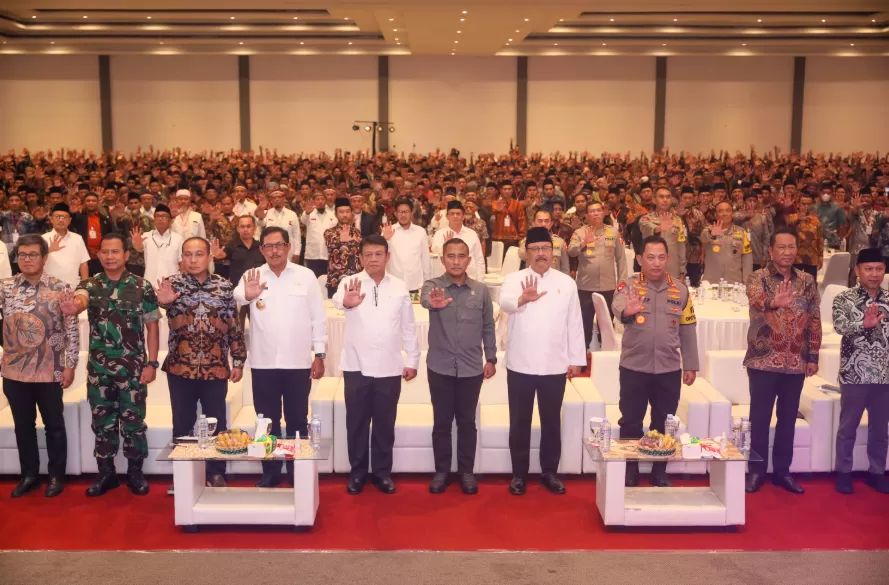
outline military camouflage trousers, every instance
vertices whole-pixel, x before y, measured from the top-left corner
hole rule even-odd
[[[92,412],[92,429],[96,437],[94,454],[96,458],[112,458],[117,454],[121,434],[123,437],[123,453],[128,460],[140,460],[145,458],[148,453],[145,422],[147,387],[136,378],[103,375],[89,372],[88,379],[88,399]]]

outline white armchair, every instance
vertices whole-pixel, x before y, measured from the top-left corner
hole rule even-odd
[[[397,473],[433,473],[435,469],[432,442],[433,415],[426,366],[426,352],[421,352],[417,376],[409,382],[403,380],[396,418],[392,472]],[[338,384],[333,404],[335,429],[334,434],[334,471],[338,473],[349,473],[351,469],[348,454],[344,384]],[[456,448],[452,452],[452,469],[456,471]],[[456,441],[456,431],[452,436],[452,440]]]
[[[803,418],[796,419],[791,472],[825,472],[831,469],[829,441],[832,435],[831,422],[831,401],[808,382],[803,388],[799,410]],[[742,350],[726,351],[706,351],[705,376],[715,389],[732,404],[730,414],[726,416],[724,410],[711,411],[711,432],[718,435],[726,431],[726,436],[730,436],[732,417],[749,416],[750,410],[749,382],[743,360],[746,352]],[[768,459],[768,471],[772,472],[771,453],[777,419],[773,411],[769,436],[769,453],[757,455]]]
[[[498,366],[496,375],[482,385],[479,403],[479,431],[476,469],[482,473],[493,473],[504,474],[513,472],[509,447],[509,432],[510,424],[508,399],[506,361],[504,354],[500,353],[498,357]],[[579,474],[582,470],[582,443],[584,419],[584,402],[570,381],[566,381],[566,385],[562,408],[561,425],[561,458],[558,472],[566,474]],[[537,402],[535,398],[531,430],[530,473],[541,473],[539,458],[540,426]]]
[[[226,415],[229,429],[239,429],[252,434],[255,428],[257,414],[254,406],[253,395],[252,373],[249,364],[245,366],[242,381],[237,384],[230,384],[226,399]],[[333,440],[334,434],[333,401],[337,389],[341,382],[341,378],[324,377],[319,380],[313,380],[309,397],[309,406],[307,418],[310,420],[314,413],[318,414],[321,421],[321,439]],[[232,473],[244,473],[257,474],[262,472],[261,461],[231,461],[228,466],[228,471]],[[333,469],[333,452],[326,461],[318,461],[318,468],[320,473],[331,473]],[[283,435],[293,435],[286,429],[286,423],[282,414],[281,425]]]
[[[65,422],[67,441],[67,456],[66,475],[79,475],[83,472],[80,451],[81,435],[80,414],[79,416],[80,403],[86,399],[86,366],[87,352],[80,352],[74,383],[63,393],[63,415]],[[12,413],[5,395],[0,391],[0,474],[20,474],[21,470],[19,460]],[[36,419],[37,438],[40,462],[39,473],[46,474],[48,460],[44,425],[38,408]]]
[[[587,388],[581,393],[588,399],[593,398],[594,404],[603,401],[605,414],[612,428],[612,438],[619,438],[620,432],[619,421],[621,417],[619,405],[620,390],[619,373],[620,351],[601,351],[592,353],[591,366],[592,370],[589,385],[581,379],[575,379],[575,386]],[[699,391],[709,385],[703,380],[697,380],[693,386],[682,385],[679,403],[676,414],[680,417],[680,433],[688,432],[694,436],[707,437],[709,428],[711,407],[709,400]],[[704,462],[674,463],[668,463],[667,472],[672,473],[687,473],[706,474],[708,465]],[[584,473],[595,473],[595,463],[584,453]],[[651,411],[648,407],[643,424],[643,432],[649,431]],[[584,424],[584,437],[590,436],[589,424]],[[640,469],[647,472],[651,465],[642,463]]]

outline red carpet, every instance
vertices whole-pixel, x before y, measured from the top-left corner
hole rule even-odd
[[[738,550],[889,549],[889,499],[856,481],[856,495],[843,497],[834,491],[832,477],[800,478],[807,494],[797,497],[769,484],[747,499],[747,525],[733,533],[674,529],[606,532],[594,503],[594,478],[566,478],[567,496],[553,496],[533,481],[525,497],[510,496],[505,477],[488,477],[482,481],[479,496],[464,496],[454,484],[445,495],[433,496],[426,492],[428,476],[396,477],[399,494],[385,497],[369,485],[361,496],[347,496],[343,476],[322,477],[318,520],[312,533],[297,534],[284,527],[206,527],[196,534],[187,534],[173,524],[173,499],[164,494],[170,478],[153,478],[151,494],[137,498],[124,486],[100,498],[88,499],[83,493],[92,477],[73,480],[61,497],[46,500],[40,491],[14,501],[9,496],[14,478],[0,479],[0,549],[85,550],[251,549],[444,550],[638,550]],[[678,485],[702,485],[704,480],[676,481]],[[252,485],[245,476],[232,485]]]

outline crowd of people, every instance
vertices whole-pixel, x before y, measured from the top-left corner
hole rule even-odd
[[[878,154],[747,153],[553,154],[462,155],[456,151],[416,155],[345,153],[281,156],[276,151],[191,153],[150,149],[133,153],[11,152],[0,162],[0,306],[4,319],[3,385],[16,421],[22,478],[13,495],[23,495],[39,486],[34,418],[38,406],[46,425],[51,478],[46,495],[60,494],[64,481],[64,421],[61,417],[61,389],[71,384],[78,353],[74,316],[87,310],[90,325],[88,398],[92,407],[99,474],[87,495],[100,495],[119,485],[113,460],[122,435],[129,487],[139,495],[149,489],[140,468],[147,451],[144,422],[146,385],[156,377],[160,307],[170,322],[170,351],[163,365],[170,381],[175,436],[187,435],[196,420],[196,403],[224,429],[226,380],[239,381],[249,354],[256,406],[273,420],[272,433],[279,434],[282,413],[289,429],[305,435],[310,381],[324,374],[326,320],[317,279],[323,277],[333,304],[347,313],[341,368],[344,372],[350,464],[349,493],[358,494],[369,477],[386,494],[396,491],[390,472],[400,380],[416,377],[419,353],[411,306],[414,297],[430,310],[428,369],[433,408],[436,473],[429,491],[441,492],[448,486],[452,421],[456,420],[459,479],[465,493],[474,493],[475,407],[482,382],[496,372],[492,303],[484,283],[491,242],[517,248],[527,267],[504,278],[499,305],[509,315],[506,359],[514,494],[524,494],[529,465],[531,415],[536,393],[541,423],[541,482],[555,494],[566,491],[558,476],[560,411],[565,378],[581,373],[594,334],[592,292],[600,293],[625,327],[621,360],[621,438],[639,437],[649,403],[652,429],[663,432],[665,418],[677,409],[681,383],[692,384],[698,371],[694,311],[687,287],[719,280],[747,284],[751,316],[748,354],[754,451],[767,454],[771,413],[778,402],[772,481],[795,493],[803,490],[789,472],[795,419],[804,377],[817,374],[821,329],[816,274],[827,246],[851,251],[850,290],[834,308],[843,339],[841,385],[864,387],[844,404],[837,444],[838,490],[848,492],[853,432],[866,407],[871,426],[869,483],[884,493],[889,396],[887,298],[879,285],[889,260],[889,162]],[[259,486],[271,487],[281,482],[281,469],[266,463]],[[747,491],[759,490],[766,469],[751,462]],[[670,486],[664,466],[654,466],[652,485]],[[223,468],[207,466],[210,485],[224,485]],[[638,484],[638,470],[628,464],[627,485]],[[635,249],[633,267],[626,265],[625,245]],[[432,261],[443,264],[444,275],[432,278]],[[249,317],[251,334],[246,344],[241,330]]]

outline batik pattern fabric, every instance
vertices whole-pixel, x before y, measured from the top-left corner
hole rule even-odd
[[[700,237],[703,231],[708,225],[704,215],[698,208],[688,208],[682,216],[683,221],[685,222],[687,233],[686,256],[686,262],[692,264],[701,264],[703,261],[703,248]]]
[[[233,298],[233,283],[216,274],[209,274],[203,282],[191,275],[179,273],[171,278],[171,287],[180,296],[168,305],[164,305],[170,329],[169,352],[162,369],[171,374],[190,379],[211,380],[228,379],[230,375],[229,356],[233,367],[242,368],[246,359],[246,348],[235,302]]]
[[[77,318],[64,316],[59,305],[60,297],[67,288],[67,284],[43,272],[36,285],[30,284],[22,274],[0,281],[0,312],[3,318],[3,347],[2,368],[3,378],[30,383],[61,383],[63,368],[75,368],[78,362],[79,338]]]
[[[874,299],[862,286],[857,286],[842,292],[835,297],[833,305],[834,330],[842,336],[839,384],[889,384],[889,320],[885,316],[872,328],[864,328],[864,315],[871,305],[876,305],[879,311],[889,318],[889,293],[881,288]]]
[[[803,264],[813,266],[817,266],[822,262],[824,250],[824,239],[820,222],[816,216],[812,215],[801,217],[797,214],[787,215],[787,224],[796,229],[798,236],[798,248],[796,264]]]
[[[350,241],[342,242],[340,236],[342,226],[338,225],[324,231],[324,236],[328,252],[328,263],[327,284],[331,287],[337,287],[343,278],[359,273],[363,270],[360,258],[360,251],[361,233],[351,223],[349,227]]]

